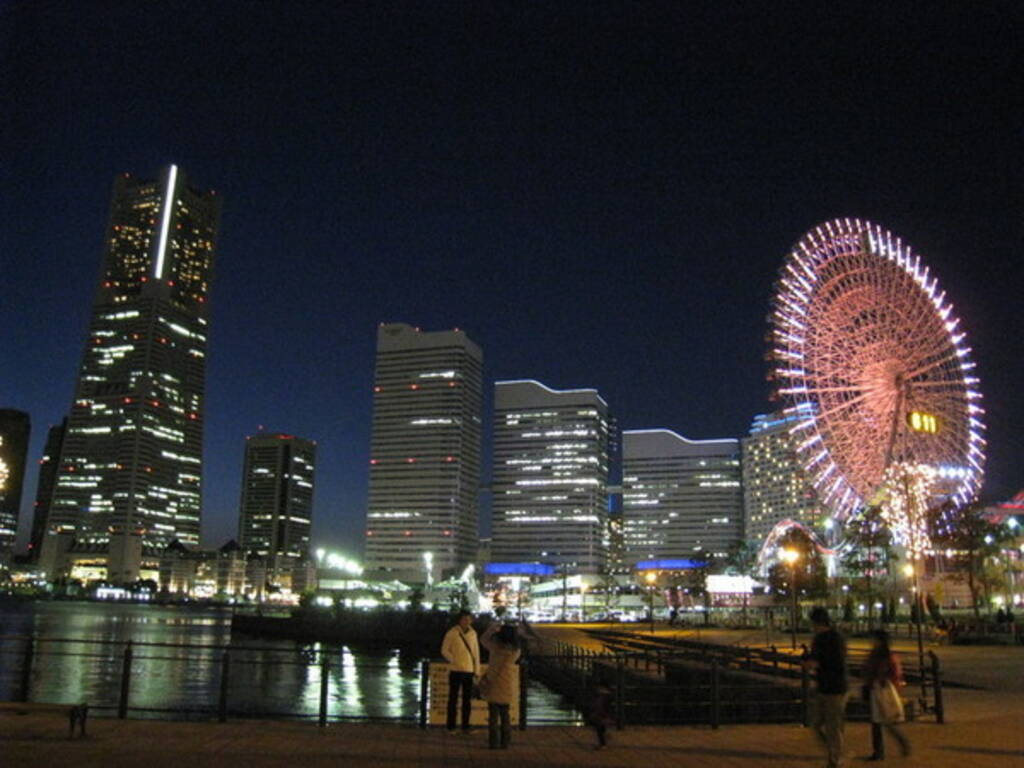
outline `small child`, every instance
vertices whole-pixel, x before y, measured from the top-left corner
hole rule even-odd
[[[595,687],[588,709],[587,721],[595,730],[598,739],[598,743],[595,749],[601,749],[607,746],[608,740],[607,732],[608,728],[614,721],[612,714],[612,690],[603,684],[599,682]]]

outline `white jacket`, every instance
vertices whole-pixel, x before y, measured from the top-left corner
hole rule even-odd
[[[471,626],[464,634],[457,624],[445,634],[441,649],[441,655],[448,661],[450,671],[467,672],[478,674],[480,666],[480,653],[477,635]]]

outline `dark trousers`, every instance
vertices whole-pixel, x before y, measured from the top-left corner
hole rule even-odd
[[[603,747],[607,745],[607,725],[603,722],[594,721],[593,726],[598,738],[599,746]]]
[[[472,700],[472,690],[474,675],[470,672],[449,671],[449,689],[447,709],[447,728],[453,731],[456,727],[456,709],[460,688],[462,693],[461,721],[463,730],[470,730],[470,715]]]
[[[909,755],[911,750],[909,740],[895,724],[888,723],[884,724],[871,722],[871,731],[873,751],[873,757],[884,760],[885,752],[883,728],[898,742],[903,756]]]
[[[489,747],[493,749],[502,748],[508,748],[511,736],[510,715],[510,705],[493,703],[489,702],[488,707]]]

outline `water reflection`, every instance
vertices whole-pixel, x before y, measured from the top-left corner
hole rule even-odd
[[[229,658],[227,696],[229,713],[234,716],[318,716],[323,659],[329,663],[327,698],[330,719],[416,719],[419,710],[420,676],[419,659],[396,651],[369,652],[342,645],[301,643],[231,635],[230,610],[107,603],[42,602],[0,604],[0,625],[4,636],[32,635],[36,641],[30,696],[32,702],[75,703],[85,701],[105,715],[117,710],[124,649],[130,639],[134,645],[129,706],[132,717],[213,717],[217,711],[226,651]],[[23,642],[0,637],[0,700],[15,700],[20,694]],[[555,696],[542,687],[530,685],[530,712],[539,719],[571,717]],[[174,647],[186,643],[194,647]]]

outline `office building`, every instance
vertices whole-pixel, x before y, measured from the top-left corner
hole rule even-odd
[[[30,431],[30,418],[28,413],[12,409],[0,409],[0,568],[9,565],[13,556],[16,540],[20,506]]]
[[[85,348],[62,449],[41,560],[52,578],[66,573],[75,548],[105,558],[106,580],[119,584],[134,581],[146,570],[148,579],[157,577],[157,563],[149,556],[177,539],[186,546],[198,545],[200,529],[204,388],[210,291],[221,203],[214,193],[191,187],[182,171],[172,164],[155,179],[139,179],[126,175],[115,181],[102,261]]]
[[[801,406],[790,410],[756,416],[747,437],[742,440],[744,495],[745,537],[761,545],[777,524],[790,519],[812,528],[821,522],[821,509],[815,489],[797,459],[796,447],[789,431],[806,417],[800,414]]]
[[[442,577],[461,570],[475,561],[478,539],[482,396],[482,352],[461,330],[424,332],[405,324],[383,324],[378,328],[370,461],[365,560],[366,570],[387,572],[389,577],[416,582],[426,582],[426,561],[431,558],[435,572]]]
[[[308,556],[313,511],[316,446],[312,441],[286,434],[256,434],[246,439],[239,521],[239,545],[246,555],[263,558],[268,565],[270,583],[277,583],[282,575],[291,573],[295,563]]]
[[[549,563],[567,572],[596,573],[606,568],[608,553],[608,533],[609,413],[607,404],[595,389],[554,390],[535,380],[500,381],[495,384],[492,558],[499,563]]]
[[[61,423],[50,427],[42,456],[40,460],[29,547],[29,554],[33,562],[38,562],[41,551],[41,547],[46,527],[54,490],[58,464],[67,427],[66,417]]]
[[[638,561],[682,559],[702,561],[712,565],[721,564],[734,546],[742,540],[743,515],[739,440],[734,439],[690,440],[668,429],[623,430],[623,524],[627,561],[632,567]]]

